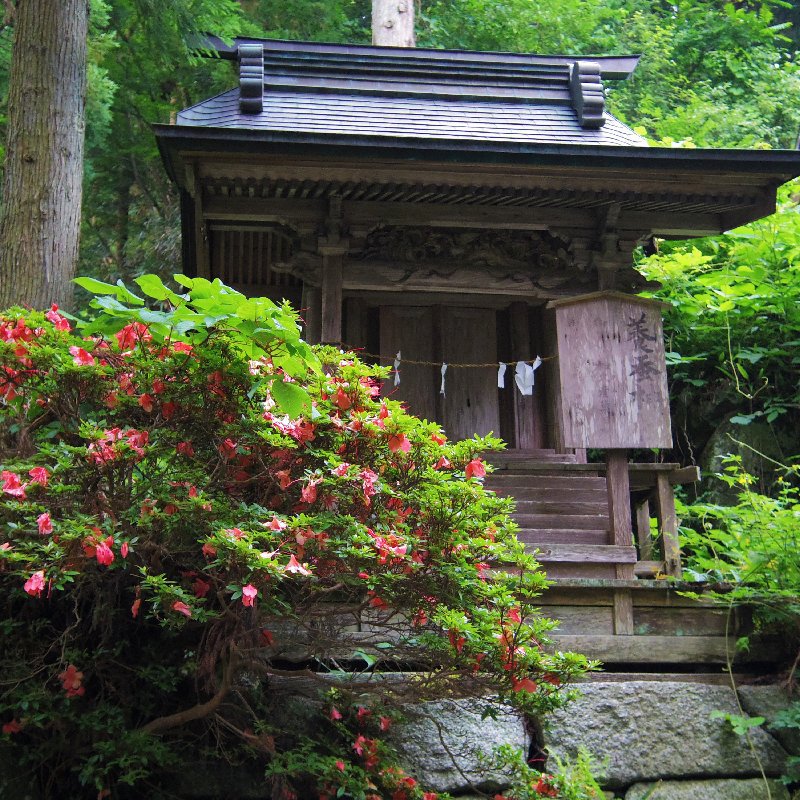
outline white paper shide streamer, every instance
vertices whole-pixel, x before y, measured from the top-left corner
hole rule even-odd
[[[441,374],[441,380],[440,393],[443,397],[446,394],[445,389],[445,375],[448,367],[448,363],[443,363],[440,370]]]
[[[401,355],[401,351],[398,351],[395,359],[393,364],[394,376],[394,386],[396,387],[400,385],[400,371]]]
[[[538,355],[531,365],[523,361],[518,362],[515,371],[515,381],[518,389],[523,396],[531,396],[533,393],[535,371],[542,363],[541,359]]]
[[[507,368],[507,364],[500,361],[499,365],[497,377],[497,385],[499,389],[505,388],[505,375]]]

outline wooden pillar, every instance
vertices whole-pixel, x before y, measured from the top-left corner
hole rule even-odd
[[[339,344],[342,340],[342,296],[344,251],[340,248],[326,248],[320,248],[323,260],[322,266],[321,307],[321,342]]]
[[[627,450],[621,449],[609,449],[606,454],[606,474],[612,544],[618,546],[633,546],[632,525],[630,506],[630,489]],[[617,589],[614,593],[614,630],[617,635],[633,635],[633,605],[632,594],[629,589]],[[634,580],[634,569],[632,564],[616,564],[616,579]]]
[[[658,509],[666,572],[673,577],[680,578],[682,573],[674,496],[674,491],[669,476],[660,472],[657,476],[657,489],[656,489]]]
[[[193,235],[195,246],[194,258],[196,277],[211,279],[211,269],[208,231],[205,219],[202,198],[202,186],[198,175],[196,163],[186,168],[187,188],[194,204],[194,228]]]
[[[536,411],[537,388],[534,388],[534,395],[524,396],[514,389],[514,423],[515,441],[517,449],[535,449],[543,447]],[[509,307],[511,346],[511,356],[513,360],[529,360],[533,357],[530,340],[529,308],[526,302],[512,302]],[[513,382],[513,375],[505,377]]]
[[[304,337],[309,344],[318,344],[321,339],[321,291],[319,287],[306,283],[303,287],[301,305],[301,315],[305,321],[304,332]]]

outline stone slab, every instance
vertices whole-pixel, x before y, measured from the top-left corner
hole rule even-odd
[[[510,745],[527,752],[530,740],[522,717],[510,708],[482,700],[466,699],[433,701],[405,710],[407,722],[397,727],[391,741],[399,750],[404,767],[424,785],[433,791],[459,793],[478,790],[494,792],[508,786],[508,777],[501,772],[482,770],[478,754],[490,756],[494,748],[500,745]],[[487,704],[497,711],[497,718],[481,718]]]
[[[759,767],[751,752],[746,739],[735,734],[724,720],[711,718],[712,711],[739,714],[732,689],[722,686],[672,682],[633,681],[626,683],[600,682],[581,685],[582,697],[545,719],[545,744],[550,753],[574,759],[579,747],[584,747],[601,763],[605,762],[605,785],[611,788],[622,788],[638,782],[674,779],[752,777],[759,775]],[[762,728],[751,730],[752,741],[768,777],[779,777],[783,772],[787,754],[775,738]]]
[[[738,693],[743,707],[750,716],[763,716],[766,720],[766,725],[772,734],[790,754],[800,756],[800,729],[771,729],[770,726],[779,712],[789,707],[794,702],[800,702],[797,697],[791,698],[781,686],[769,685],[771,686],[739,686]]]
[[[769,791],[762,778],[741,780],[667,781],[658,783],[636,784],[625,793],[624,800],[789,800],[789,794],[785,786],[777,781],[769,780]]]

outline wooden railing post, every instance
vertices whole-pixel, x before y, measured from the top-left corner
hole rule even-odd
[[[682,574],[680,551],[674,493],[672,482],[668,474],[661,473],[657,475],[656,493],[658,512],[665,564],[667,574],[676,578],[680,578]]]
[[[630,488],[627,451],[623,449],[609,449],[606,454],[606,475],[612,543],[617,546],[633,546]],[[619,589],[614,591],[614,625],[615,633],[621,635],[630,635],[634,634],[632,597],[630,589]],[[634,568],[632,564],[616,564],[616,579],[634,580]]]

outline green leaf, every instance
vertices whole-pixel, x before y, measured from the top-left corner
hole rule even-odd
[[[311,409],[311,400],[307,392],[297,384],[289,383],[276,379],[272,383],[270,391],[272,396],[280,410],[293,418],[300,416],[304,412],[308,413]]]

